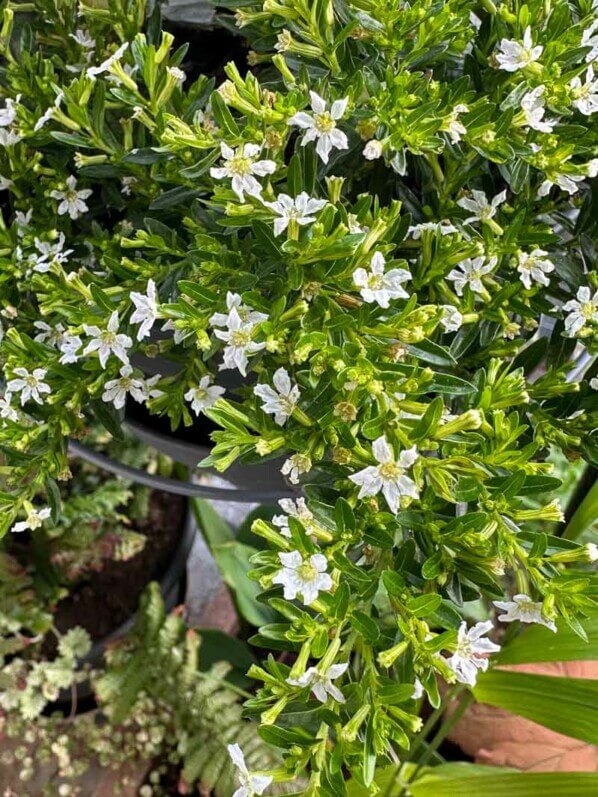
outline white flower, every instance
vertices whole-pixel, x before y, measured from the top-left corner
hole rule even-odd
[[[367,160],[373,160],[377,159],[381,157],[383,152],[383,143],[375,139],[372,139],[365,144],[363,151],[364,158]]]
[[[13,124],[17,117],[18,100],[20,99],[20,95],[15,100],[8,98],[5,99],[5,107],[0,109],[0,127],[8,127]]]
[[[524,32],[523,43],[512,40],[502,39],[499,45],[500,51],[495,55],[500,69],[510,72],[514,72],[523,69],[540,58],[543,51],[543,47],[539,45],[533,47],[531,28],[528,26]]]
[[[409,294],[404,289],[401,284],[411,279],[411,274],[405,269],[392,269],[385,274],[385,259],[381,253],[375,252],[371,259],[369,272],[362,268],[357,268],[353,274],[353,283],[360,288],[360,294],[366,303],[376,303],[383,308],[388,308],[391,299],[402,298],[409,298]]]
[[[82,345],[82,341],[80,337],[76,335],[66,335],[59,345],[59,348],[62,354],[59,360],[60,364],[71,364],[77,362],[79,358],[79,354],[78,353]]]
[[[533,129],[542,132],[551,133],[557,120],[543,120],[545,109],[545,101],[543,97],[545,90],[545,86],[541,85],[524,95],[521,101],[521,108],[527,125]]]
[[[472,190],[472,198],[464,197],[458,200],[457,204],[461,207],[472,212],[473,215],[465,219],[463,223],[468,224],[478,221],[487,222],[495,216],[499,205],[505,202],[506,198],[506,189],[498,194],[489,202],[484,192],[477,190]]]
[[[598,28],[598,17],[592,23],[582,34],[581,47],[590,47],[591,49],[586,56],[586,62],[590,63],[598,59],[598,35],[595,35]]]
[[[333,102],[329,112],[326,108],[327,102],[313,91],[309,91],[313,115],[303,111],[296,114],[288,120],[288,124],[297,126],[306,131],[301,141],[302,146],[317,139],[316,151],[324,163],[328,163],[329,155],[332,149],[348,149],[348,141],[346,135],[337,128],[337,121],[341,119],[345,112],[348,102],[348,97]]]
[[[94,39],[91,36],[88,31],[78,28],[74,34],[69,34],[69,37],[73,39],[78,45],[87,50],[91,50],[95,49],[96,43]]]
[[[64,232],[60,232],[58,238],[54,243],[41,240],[35,236],[34,242],[39,254],[31,254],[28,258],[28,262],[33,265],[33,270],[41,273],[45,273],[49,271],[54,264],[60,266],[68,261],[68,256],[74,251],[71,249],[64,250],[65,238]]]
[[[298,453],[293,455],[284,462],[281,469],[282,475],[288,476],[291,484],[298,484],[301,475],[310,471],[312,467],[312,463],[310,457],[307,455]]]
[[[276,201],[263,203],[280,217],[274,220],[274,232],[276,236],[282,234],[287,228],[291,222],[298,225],[303,226],[313,223],[317,219],[313,214],[318,212],[327,204],[327,200],[312,198],[305,192],[301,192],[295,199],[286,194],[279,194]]]
[[[596,390],[598,390],[598,377],[594,377],[589,381],[589,385],[591,389]]]
[[[169,319],[162,325],[161,330],[164,331],[172,331],[175,344],[181,343],[189,333],[182,329],[177,328],[174,323],[174,319]]]
[[[228,344],[223,351],[223,362],[220,366],[220,370],[231,369],[238,369],[242,375],[246,377],[246,369],[248,362],[247,354],[252,354],[265,348],[265,342],[257,343],[252,338],[255,325],[243,322],[236,308],[233,307],[228,316],[226,331],[215,330],[216,337]]]
[[[569,314],[565,319],[565,328],[566,332],[569,337],[574,337],[589,323],[594,322],[598,322],[598,291],[596,291],[592,297],[589,286],[583,286],[578,289],[577,298],[568,302],[563,306],[563,310]]]
[[[19,132],[13,129],[7,129],[0,127],[0,146],[9,147],[14,145],[21,141],[21,136]]]
[[[180,84],[186,81],[186,76],[185,72],[181,69],[177,67],[167,67],[167,73],[176,81]]]
[[[269,319],[267,314],[256,311],[251,307],[242,303],[242,299],[239,294],[228,291],[226,299],[227,307],[229,313],[214,313],[209,320],[212,326],[225,327],[229,325],[229,318],[230,311],[234,308],[238,314],[243,323],[254,325]]]
[[[551,272],[556,268],[550,260],[546,258],[547,252],[541,249],[537,248],[530,253],[520,252],[518,256],[518,261],[517,270],[520,274],[520,279],[524,286],[529,290],[532,286],[532,282],[536,282],[545,286],[549,285],[550,281],[546,274]]]
[[[586,165],[586,172],[588,177],[593,178],[598,177],[598,158],[592,158]]]
[[[88,207],[84,200],[86,200],[93,193],[91,189],[76,190],[77,182],[76,178],[71,175],[66,179],[66,186],[64,190],[52,190],[49,195],[55,199],[60,201],[57,211],[59,215],[63,215],[68,214],[72,220],[75,220],[88,211]]]
[[[598,559],[598,544],[590,542],[586,544],[586,549],[588,558],[591,563],[595,563]]]
[[[137,335],[138,342],[149,335],[157,317],[158,307],[156,287],[155,282],[151,279],[147,282],[146,294],[142,294],[137,292],[131,292],[130,297],[136,308],[131,317],[131,324],[140,323]]]
[[[247,768],[243,752],[238,744],[228,745],[227,749],[234,765],[238,771],[238,777],[240,786],[234,793],[232,797],[254,797],[254,795],[262,795],[274,779],[270,776],[258,775],[250,773]]]
[[[48,370],[41,368],[37,368],[30,372],[25,367],[17,367],[13,370],[17,378],[11,379],[6,386],[7,393],[20,393],[20,401],[22,407],[30,399],[41,405],[43,404],[42,394],[51,394],[51,387],[43,381]]]
[[[211,176],[217,179],[232,178],[231,188],[243,202],[245,192],[251,196],[258,196],[262,190],[262,186],[253,175],[263,177],[276,171],[276,163],[271,160],[255,160],[261,150],[260,145],[247,143],[233,150],[226,143],[221,142],[221,152],[225,164],[221,167],[214,167],[210,169]]]
[[[284,566],[275,575],[271,583],[283,585],[284,596],[285,600],[295,600],[298,594],[302,595],[304,604],[309,605],[316,600],[320,591],[329,591],[333,585],[332,577],[327,573],[327,558],[322,554],[314,554],[305,559],[299,551],[287,552],[282,552],[278,554],[280,562]]]
[[[121,45],[113,55],[112,55],[98,66],[88,68],[86,73],[89,78],[94,78],[101,74],[109,71],[114,63],[120,60],[128,48],[130,43],[126,42]]]
[[[569,174],[556,174],[553,180],[546,179],[540,186],[537,193],[537,197],[544,197],[549,193],[553,185],[557,185],[563,190],[572,195],[576,193],[579,189],[578,183],[583,181],[583,175]]]
[[[17,211],[15,213],[15,223],[17,227],[17,233],[19,238],[23,237],[26,231],[30,230],[33,213],[33,208],[30,208],[27,212]]]
[[[190,388],[184,395],[185,400],[191,402],[191,406],[196,415],[213,406],[216,402],[225,392],[225,388],[211,384],[211,377],[207,375],[201,378],[198,387]]]
[[[360,487],[358,497],[375,496],[381,490],[393,514],[398,511],[400,496],[406,496],[416,499],[420,495],[415,482],[409,477],[405,475],[405,471],[413,465],[418,457],[417,450],[415,446],[400,453],[398,460],[396,460],[385,436],[381,436],[372,443],[372,450],[375,458],[379,464],[367,467],[348,478]]]
[[[39,510],[32,508],[28,511],[26,520],[18,522],[11,528],[11,532],[22,532],[28,530],[35,530],[39,528],[43,525],[43,522],[49,518],[51,514],[51,509],[46,507]]]
[[[595,77],[593,67],[591,64],[586,71],[585,82],[583,85],[579,76],[572,79],[569,84],[572,96],[572,105],[584,115],[589,116],[598,111],[598,81]]]
[[[13,181],[7,178],[0,174],[0,191],[4,191],[8,190],[14,185]],[[16,212],[19,213],[19,211]]]
[[[262,410],[267,414],[274,415],[274,421],[282,427],[291,415],[300,397],[300,391],[298,385],[292,385],[288,372],[282,366],[273,374],[273,381],[276,391],[268,385],[262,384],[254,386],[254,394],[262,400]]]
[[[128,364],[121,367],[120,372],[120,377],[106,382],[104,386],[104,391],[102,396],[102,400],[107,403],[112,403],[117,410],[125,406],[127,394],[129,394],[139,403],[144,402],[148,397],[147,387],[144,379],[132,376],[133,372],[133,368]]]
[[[11,401],[12,397],[10,393],[6,392],[4,396],[0,396],[0,417],[12,421],[17,421],[19,416],[18,412],[11,405]]]
[[[322,672],[315,667],[308,668],[305,673],[298,678],[287,678],[286,683],[292,686],[304,688],[309,686],[315,697],[322,703],[326,703],[329,696],[339,703],[345,703],[346,701],[342,692],[331,682],[344,674],[348,667],[348,662],[340,664],[333,664],[326,670]]]
[[[440,321],[441,326],[448,332],[456,331],[459,330],[462,325],[463,317],[459,310],[452,305],[444,305],[441,307],[442,313]]]
[[[462,296],[464,287],[468,285],[474,293],[481,294],[484,290],[482,279],[483,276],[492,272],[497,263],[497,258],[495,255],[488,260],[483,256],[472,259],[467,259],[463,261],[447,275],[447,279],[454,281],[455,290],[459,296]]]
[[[43,114],[38,119],[34,127],[34,132],[36,132],[43,128],[48,121],[55,115],[55,111],[59,108],[61,103],[64,98],[64,92],[60,91],[56,97],[53,105],[49,106]]]
[[[486,671],[488,667],[488,660],[487,655],[500,650],[500,646],[487,639],[482,639],[483,635],[489,632],[494,627],[490,621],[478,623],[472,628],[468,630],[465,620],[459,628],[456,652],[445,662],[455,674],[458,682],[474,686],[477,680],[478,670]]]
[[[292,536],[290,530],[288,520],[289,516],[297,519],[304,527],[307,532],[315,525],[314,516],[307,506],[304,498],[298,498],[296,502],[291,499],[280,499],[278,503],[287,515],[277,515],[272,518],[272,523],[278,527],[282,535],[288,538]]]
[[[97,351],[102,368],[106,368],[106,362],[112,353],[126,365],[129,361],[127,351],[134,343],[129,336],[118,332],[119,326],[119,320],[117,311],[113,311],[108,322],[106,329],[101,329],[97,326],[84,324],[83,327],[87,335],[93,338],[87,345],[83,353],[85,355]]]
[[[131,195],[132,187],[136,185],[139,182],[137,178],[129,175],[130,176],[123,176],[121,179],[121,193],[124,195],[129,196]]]
[[[40,343],[44,343],[55,348],[59,348],[65,337],[65,330],[62,324],[60,322],[54,327],[41,320],[34,321],[34,327],[40,331],[35,335],[34,340]]]
[[[430,231],[439,232],[441,236],[453,234],[459,232],[455,226],[445,221],[438,222],[425,222],[409,227],[408,232],[414,240],[419,240],[423,232]]]
[[[465,104],[457,104],[454,108],[452,113],[444,123],[442,128],[449,136],[452,143],[458,143],[463,135],[466,135],[467,131],[466,127],[462,123],[459,119],[459,114],[467,113],[469,109]]]
[[[494,606],[505,613],[498,616],[498,620],[504,622],[512,622],[518,620],[524,623],[534,623],[543,625],[554,632],[558,631],[553,621],[545,619],[542,612],[542,603],[532,601],[526,594],[518,594],[514,596],[512,601],[493,601]]]
[[[423,695],[424,691],[423,686],[421,682],[418,678],[415,678],[413,691],[411,695],[411,699],[416,700],[420,699]]]

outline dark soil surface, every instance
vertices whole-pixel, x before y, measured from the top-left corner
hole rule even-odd
[[[115,630],[135,613],[142,592],[151,580],[159,580],[163,575],[183,534],[185,517],[185,500],[180,496],[154,491],[150,497],[150,505],[147,517],[136,523],[130,528],[146,536],[146,544],[141,552],[127,562],[111,562],[100,572],[90,574],[83,583],[73,588],[70,594],[57,605],[54,620],[56,628],[62,633],[75,626],[80,626],[86,629],[94,641],[103,639]]]

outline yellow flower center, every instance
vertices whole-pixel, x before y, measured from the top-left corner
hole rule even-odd
[[[304,561],[302,565],[297,568],[297,572],[300,578],[304,581],[312,581],[318,576],[318,572],[314,566],[308,561]]]
[[[241,176],[243,176],[251,173],[252,160],[242,155],[235,155],[228,163],[228,168],[231,173]]]
[[[384,480],[395,480],[401,474],[401,470],[397,463],[393,462],[388,462],[383,464],[379,468],[379,472]]]
[[[336,127],[336,123],[328,111],[314,115],[314,125],[317,131],[321,134],[326,134],[331,132]]]
[[[250,343],[251,339],[251,335],[250,331],[242,330],[234,330],[231,335],[231,342],[233,346],[244,347]]]

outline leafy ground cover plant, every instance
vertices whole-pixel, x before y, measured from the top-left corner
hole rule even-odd
[[[286,750],[286,778],[308,771],[307,795],[345,794],[348,772],[365,794],[378,791],[377,773],[394,762],[386,793],[418,773],[405,761],[433,758],[418,735],[422,694],[440,712],[439,678],[489,698],[506,688],[495,671],[480,677],[499,648],[490,619],[468,626],[463,605],[475,599],[499,603],[502,621],[568,627],[583,638],[583,618],[594,604],[596,545],[547,534],[536,524],[561,521],[561,508],[548,495],[558,485],[545,458],[550,444],[595,462],[597,283],[594,266],[596,237],[596,60],[598,20],[590,2],[471,3],[268,2],[235,4],[236,22],[251,39],[250,63],[261,68],[243,76],[232,63],[217,90],[207,77],[185,83],[185,55],[160,28],[158,11],[132,1],[80,7],[81,16],[60,13],[44,1],[24,6],[4,10],[5,103],[1,168],[8,199],[2,238],[3,368],[2,441],[13,486],[3,494],[2,531],[59,520],[53,480],[67,476],[66,436],[83,434],[86,411],[116,430],[126,400],[142,402],[177,425],[203,412],[219,426],[209,464],[223,471],[233,460],[285,455],[283,471],[305,494],[274,519],[253,524],[269,547],[255,555],[255,577],[284,621],[260,629],[258,643],[298,654],[291,664],[270,659],[252,673],[265,684],[247,710],[262,721],[262,736]],[[179,366],[174,375],[149,378],[133,364],[137,353],[166,356]],[[235,401],[224,394],[219,371],[234,370],[242,383]],[[34,507],[31,497],[44,484],[50,505]],[[266,791],[240,768],[244,791]],[[538,507],[525,506],[526,495],[546,495]]]

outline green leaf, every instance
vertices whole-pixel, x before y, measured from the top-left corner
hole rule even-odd
[[[408,351],[417,358],[433,365],[442,366],[455,366],[457,363],[447,348],[428,340],[424,340],[416,344],[407,344]]]
[[[531,720],[562,734],[594,744],[598,744],[598,680],[557,677],[494,669],[481,675],[473,691],[477,700],[507,710]]]
[[[574,540],[578,539],[585,531],[591,528],[596,524],[598,517],[598,481],[595,481],[592,487],[586,495],[569,522],[562,536],[567,539]]]
[[[199,527],[206,541],[211,548],[215,545],[226,543],[234,540],[234,535],[232,529],[214,508],[210,501],[203,499],[192,499],[193,510]]]
[[[598,611],[581,622],[589,641],[585,642],[570,628],[562,622],[557,623],[557,634],[543,626],[535,625],[525,630],[512,641],[501,649],[494,659],[498,664],[512,664],[557,661],[570,661],[593,660],[598,659]]]
[[[257,600],[261,590],[258,584],[250,579],[247,574],[251,569],[250,558],[258,550],[237,542],[229,542],[212,546],[212,552],[222,574],[223,579],[234,593],[239,613],[252,625],[258,627],[272,622],[275,616],[271,609]]]
[[[155,198],[149,205],[149,210],[160,210],[172,207],[178,205],[189,204],[200,192],[195,189],[191,189],[184,186],[179,186],[162,193]]]

